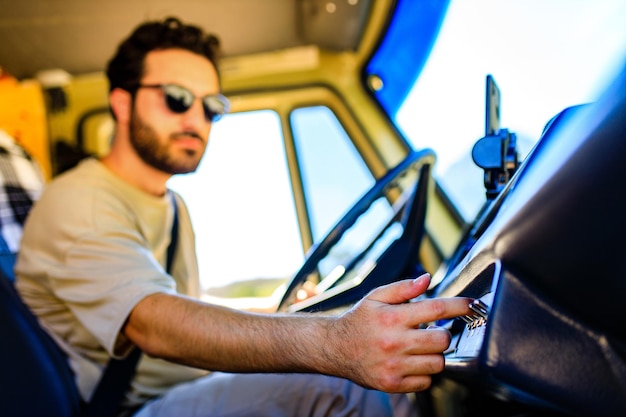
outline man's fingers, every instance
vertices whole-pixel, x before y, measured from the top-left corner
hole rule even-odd
[[[440,328],[430,328],[428,329],[412,330],[409,346],[407,353],[411,355],[440,354],[449,347],[451,340],[451,335],[446,329]]]
[[[407,357],[394,368],[389,369],[382,374],[387,376],[379,381],[378,385],[383,391],[390,392],[411,392],[424,390],[430,386],[431,380],[431,375],[440,373],[444,369],[445,363],[442,354],[430,354],[426,355],[412,355]]]
[[[338,318],[342,325],[334,327],[337,332],[341,329],[361,329],[353,333],[346,346],[354,348],[353,353],[347,356],[358,364],[354,380],[387,392],[408,392],[426,389],[431,383],[430,375],[441,372],[445,364],[442,353],[449,347],[451,336],[447,329],[439,328],[420,329],[421,325],[439,320],[472,314],[469,305],[472,299],[457,297],[413,300],[425,292],[430,284],[430,276],[425,274],[418,278],[400,281],[375,289],[349,311]],[[339,334],[350,334],[349,330],[344,330]],[[359,336],[359,341],[355,340],[355,335]]]
[[[430,283],[430,274],[424,274],[415,279],[408,279],[400,281],[380,287],[372,291],[367,297],[368,299],[388,304],[399,304],[404,303],[420,295],[426,291]]]
[[[442,319],[447,319],[472,314],[469,305],[473,299],[462,297],[453,297],[451,298],[440,298],[426,299],[406,304],[402,306],[405,310],[404,313],[410,317],[412,326],[418,326],[421,324]]]

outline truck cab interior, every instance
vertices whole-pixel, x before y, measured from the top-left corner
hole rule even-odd
[[[566,2],[431,1],[425,0],[248,0],[99,2],[26,0],[0,5],[0,130],[26,151],[24,162],[13,166],[20,172],[36,167],[42,186],[86,157],[105,155],[113,129],[103,68],[119,42],[141,21],[174,15],[218,35],[224,52],[220,65],[223,92],[232,102],[231,112],[213,126],[208,150],[197,172],[171,179],[169,185],[185,198],[196,230],[201,272],[208,302],[226,299],[229,305],[294,312],[343,311],[375,287],[426,272],[434,276],[426,297],[466,296],[473,298],[473,315],[435,323],[453,334],[444,372],[435,377],[431,388],[414,396],[422,416],[612,416],[626,414],[626,336],[622,298],[626,295],[626,193],[626,27],[626,5],[609,0],[572,5]],[[18,298],[9,279],[18,244],[1,244],[3,261],[0,358],[4,370],[0,375],[0,408],[12,415],[80,416],[81,408],[66,361]],[[10,173],[0,165],[3,184],[10,184]],[[301,289],[313,286],[317,295],[303,297]]]

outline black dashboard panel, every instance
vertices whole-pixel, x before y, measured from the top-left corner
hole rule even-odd
[[[468,237],[469,244],[456,265],[452,265],[432,296],[462,295],[481,299],[487,312],[452,322],[453,343],[446,355],[446,376],[472,384],[484,386],[500,397],[569,415],[613,416],[626,414],[626,311],[624,307],[626,295],[626,69],[597,102],[566,110],[551,122],[540,141],[500,196],[491,203]]]

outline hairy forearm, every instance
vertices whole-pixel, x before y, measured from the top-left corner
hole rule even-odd
[[[205,369],[236,372],[329,372],[323,359],[327,354],[323,342],[328,340],[327,334],[334,318],[314,315],[282,315],[249,313],[173,295],[155,294],[141,301],[132,312],[124,330],[127,336],[147,354],[180,363]]]
[[[180,363],[207,369],[235,372],[314,372],[348,378],[362,385],[390,392],[410,392],[424,389],[430,385],[430,375],[440,372],[444,368],[443,352],[450,344],[450,334],[444,329],[421,329],[422,324],[441,319],[470,314],[467,298],[433,299],[407,302],[425,292],[430,278],[426,275],[414,280],[405,280],[376,289],[340,316],[262,314],[239,311],[178,296],[163,294],[152,295],[141,301],[131,313],[124,333],[147,354]]]

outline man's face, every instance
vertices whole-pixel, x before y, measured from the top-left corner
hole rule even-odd
[[[196,170],[206,149],[211,123],[206,120],[201,100],[195,99],[190,108],[184,113],[175,113],[168,109],[165,100],[164,91],[158,88],[139,88],[135,96],[129,124],[130,143],[140,158],[147,164],[158,170],[170,174],[190,173]],[[192,52],[180,49],[169,49],[150,52],[146,57],[144,75],[141,81],[141,85],[175,84],[187,89],[197,97],[219,93],[219,84],[216,71],[209,60]]]

